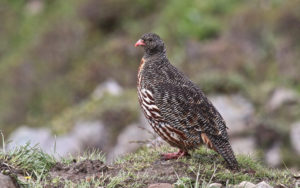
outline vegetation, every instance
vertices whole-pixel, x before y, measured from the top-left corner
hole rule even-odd
[[[37,146],[33,147],[26,145],[6,154],[2,152],[0,155],[2,173],[10,175],[19,184],[23,186],[40,187],[88,187],[92,186],[119,187],[144,187],[152,183],[170,183],[180,187],[195,187],[204,186],[213,182],[218,182],[224,185],[237,184],[243,181],[249,181],[255,183],[265,181],[274,186],[281,184],[288,186],[292,186],[294,182],[292,175],[288,170],[279,170],[267,168],[261,165],[259,161],[249,156],[238,156],[238,161],[241,167],[241,171],[235,172],[228,170],[224,160],[214,152],[203,147],[193,152],[191,157],[167,161],[162,160],[159,154],[165,152],[176,151],[165,144],[154,148],[143,147],[135,153],[126,155],[118,159],[112,165],[106,165],[104,155],[98,151],[94,151],[75,158],[62,158],[59,162],[52,157],[42,152]]]

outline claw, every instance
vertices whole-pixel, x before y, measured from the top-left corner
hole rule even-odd
[[[188,152],[182,150],[178,150],[180,151],[174,153],[170,153],[162,154],[162,158],[165,160],[178,159],[184,156],[188,156],[189,155]]]

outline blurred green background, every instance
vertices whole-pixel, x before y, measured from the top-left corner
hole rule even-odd
[[[300,104],[284,107],[270,114],[264,108],[271,92],[278,87],[289,88],[300,95],[300,1],[268,0],[192,0],[188,1],[176,0],[75,0],[71,1],[51,0],[0,0],[0,128],[6,136],[22,124],[34,127],[50,127],[57,135],[67,132],[73,125],[76,118],[100,118],[117,129],[137,119],[139,110],[136,93],[136,76],[142,51],[134,48],[134,44],[144,32],[156,32],[163,38],[166,44],[169,58],[174,65],[184,72],[208,94],[223,94],[240,93],[253,103],[257,119],[266,126],[279,132],[284,146],[281,152],[286,153],[284,160],[287,165],[299,165],[300,161],[290,145],[289,136],[290,125],[300,118]],[[107,95],[99,101],[92,100],[91,94],[98,85],[109,79],[115,79],[125,90],[123,96],[115,97]]]

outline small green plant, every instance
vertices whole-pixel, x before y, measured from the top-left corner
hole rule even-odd
[[[17,147],[13,150],[9,151],[5,154],[6,153],[1,153],[0,155],[0,159],[14,167],[14,168],[21,169],[24,173],[25,174],[29,176],[33,176],[37,178],[48,172],[53,165],[54,165],[56,161],[53,156],[51,156],[43,152],[38,146],[39,145],[31,146],[30,147],[30,143],[25,144],[27,145]]]

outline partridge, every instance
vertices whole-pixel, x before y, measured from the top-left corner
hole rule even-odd
[[[153,33],[144,34],[136,43],[135,47],[141,46],[144,50],[144,54],[141,60],[138,72],[137,87],[139,103],[144,114],[150,125],[159,136],[172,146],[179,148],[179,152],[163,154],[164,159],[175,159],[189,154],[188,152],[195,149],[204,144],[209,148],[214,150],[222,156],[231,169],[238,169],[238,163],[230,144],[225,121],[210,101],[204,94],[200,88],[175,67],[170,63],[166,55],[166,49],[164,43],[158,35]]]

